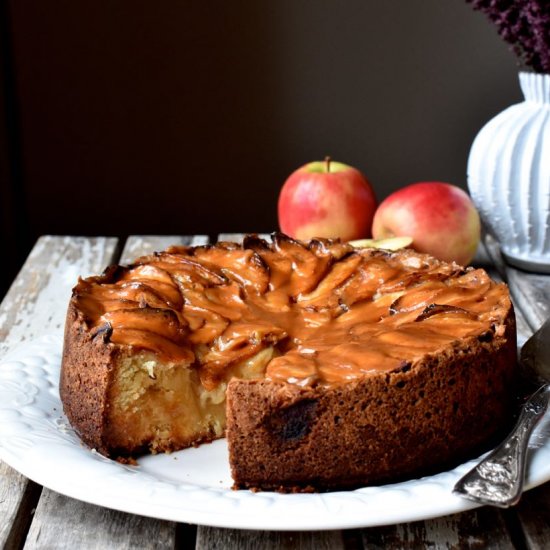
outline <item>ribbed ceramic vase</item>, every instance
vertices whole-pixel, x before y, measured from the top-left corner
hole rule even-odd
[[[525,100],[506,109],[483,127],[473,142],[468,161],[468,186],[473,200],[485,225],[497,240],[504,256],[510,264],[531,271],[550,273],[550,75],[522,72],[518,77]]]

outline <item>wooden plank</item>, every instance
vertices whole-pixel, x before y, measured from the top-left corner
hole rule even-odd
[[[346,548],[342,531],[304,532],[289,532],[240,530],[205,527],[199,527],[197,533],[196,550],[231,550],[235,549],[250,550],[271,550],[298,548],[302,550],[336,550]]]
[[[527,337],[543,323],[550,315],[550,275],[545,275],[525,272],[507,265],[500,253],[499,245],[490,235],[484,239],[487,251],[509,284],[516,309],[516,316],[518,324],[518,345],[522,345]],[[548,483],[524,494],[516,510],[511,513],[510,519],[517,518],[517,525],[511,520],[510,527],[521,534],[517,535],[528,548],[541,549],[550,547],[550,485]]]
[[[488,251],[493,261],[497,266],[510,286],[512,294],[516,304],[521,310],[532,329],[535,330],[540,327],[545,320],[550,317],[550,275],[531,273],[517,269],[506,264],[502,256],[497,242],[489,234],[484,240]]]
[[[473,263],[474,267],[480,267],[486,270],[491,277],[497,281],[503,281],[506,276],[506,266],[503,264],[501,256],[490,248],[494,246],[492,243],[481,243]],[[510,289],[516,317],[517,337],[518,345],[519,350],[534,331],[524,315],[521,307],[517,304],[511,288]],[[496,265],[494,259],[498,262]]]
[[[154,252],[163,250],[172,245],[190,245],[188,244],[199,245],[208,243],[208,237],[200,235],[195,237],[172,236],[130,236],[127,240],[119,263],[125,264],[129,263],[139,256],[150,254]]]
[[[261,548],[271,549],[270,548],[331,549],[345,548],[344,540],[341,531],[300,532],[290,533],[271,531],[247,531],[231,529],[226,529],[198,526],[197,531],[197,550],[212,549],[216,548],[225,549],[248,548],[252,549]],[[218,235],[218,241],[241,242],[245,234],[239,233],[223,233]],[[260,234],[259,236],[270,241],[270,234]]]
[[[125,513],[112,511],[60,495],[45,488],[36,511],[25,548],[107,548],[175,548],[176,539],[181,540],[182,529],[177,529],[176,523],[141,517]],[[136,257],[164,249],[171,245],[198,245],[207,243],[207,237],[157,236],[132,236],[127,239],[119,261],[123,264],[131,263]],[[190,538],[194,541],[194,528],[183,531],[186,539]],[[63,538],[59,541],[59,531],[63,529]]]
[[[541,326],[550,316],[550,276],[548,275],[526,273],[511,267],[507,267],[506,271],[508,282],[512,289],[512,292],[516,302],[521,309],[532,328],[535,330]]]
[[[222,233],[218,235],[218,241],[241,242],[246,234],[244,233]],[[260,237],[268,241],[272,240],[270,234],[266,233],[262,233],[257,235]]]
[[[432,547],[437,548],[515,548],[509,532],[507,519],[499,509],[482,508],[481,509],[429,520],[363,530],[363,543],[366,548],[397,548],[408,549]],[[485,269],[492,278],[501,282],[503,278],[493,262],[492,256],[485,246],[481,245],[472,263],[473,266]],[[516,321],[518,329],[518,342],[522,343],[531,335],[532,331],[521,312],[516,307]]]
[[[76,238],[45,236],[39,239],[0,306],[0,358],[9,350],[21,343],[48,333],[60,332],[63,326],[70,292],[78,276],[100,271],[111,261],[115,253],[117,240],[110,238]],[[21,548],[31,517],[31,509],[35,507],[40,493],[40,488],[3,463],[0,467],[0,548]]]
[[[522,526],[527,548],[544,550],[550,547],[550,488],[547,484],[529,491],[520,502],[517,508],[517,514]]]
[[[381,549],[390,548],[408,549],[427,548],[462,548],[511,549],[515,547],[508,533],[506,525],[500,513],[493,509],[485,507],[479,510],[457,514],[420,522],[367,529],[363,530],[363,543],[365,548],[377,548]]]
[[[52,548],[83,549],[170,549],[175,548],[175,523],[157,520],[120,512],[76,501],[53,492],[44,490],[36,511],[25,545],[25,549],[48,549]]]
[[[0,463],[0,547],[6,549],[19,549],[23,540],[24,541],[32,519],[32,513],[37,504],[42,488],[38,485],[23,476],[1,461]]]
[[[272,531],[250,531],[199,526],[197,530],[196,549],[217,549],[248,548],[252,549],[261,548],[278,548],[325,549],[330,550],[344,547],[342,533],[338,531],[285,533]],[[242,240],[244,234],[232,233],[226,233],[218,235],[218,240],[237,242]],[[269,239],[269,234],[264,234],[260,237]],[[198,244],[195,240],[192,244]],[[191,244],[184,242],[180,244]]]
[[[71,290],[79,277],[102,271],[112,259],[117,243],[115,238],[99,238],[42,236],[37,242],[18,276],[8,292],[0,308],[0,358],[12,347],[22,342],[32,340],[44,334],[61,331],[64,325],[66,309]]]

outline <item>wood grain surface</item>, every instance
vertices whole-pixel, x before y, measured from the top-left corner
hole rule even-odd
[[[150,549],[167,549],[175,547],[175,538],[176,524],[112,510],[72,499],[49,490],[43,489],[25,544],[25,548],[32,549],[68,548],[77,549],[104,549],[108,548],[125,549],[137,548]]]
[[[517,269],[506,264],[500,252],[498,244],[490,235],[486,235],[484,241],[486,249],[493,263],[501,273],[504,278],[508,283],[517,308],[521,310],[525,318],[531,327],[533,331],[540,327],[546,319],[550,318],[550,276],[536,273],[531,273]]]
[[[255,550],[259,549],[274,550],[283,548],[288,549],[296,548],[302,550],[339,550],[345,548],[344,538],[341,531],[308,532],[285,532],[223,529],[207,527],[199,527],[197,535],[196,550],[221,550],[232,549]]]
[[[177,531],[175,523],[137,516],[132,514],[112,511],[60,495],[45,488],[39,502],[26,543],[25,548],[125,548],[174,548],[176,544]],[[133,236],[128,238],[119,258],[111,258],[121,264],[131,263],[136,257],[164,249],[171,245],[200,244],[207,242],[207,237],[157,236],[146,237],[140,236]],[[63,529],[63,540],[59,540],[59,531]]]
[[[117,240],[103,237],[91,238],[44,236],[39,239],[0,307],[0,358],[16,346],[45,334],[60,332],[64,325],[66,309],[71,290],[78,277],[100,272],[115,257]],[[0,470],[0,547],[16,548],[20,546],[31,519],[30,510],[35,507],[41,489],[3,463]]]
[[[550,548],[550,487],[546,484],[527,492],[520,502],[517,508],[518,524],[521,525],[524,535],[527,548],[531,549],[544,550]]]
[[[130,236],[126,241],[119,263],[124,264],[130,263],[136,258],[143,255],[151,254],[156,251],[161,251],[172,245],[192,245],[196,246],[208,243],[208,236],[199,235],[194,237],[176,236]]]
[[[489,508],[447,516],[426,521],[407,524],[394,525],[375,529],[364,529],[363,534],[364,547],[381,549],[392,548],[408,549],[429,548],[452,548],[513,549],[514,545],[508,531],[505,520],[500,512]]]
[[[113,260],[117,243],[117,239],[99,237],[95,238],[44,236],[39,239],[0,307],[0,356],[4,355],[10,348],[23,342],[32,340],[43,334],[61,331],[65,323],[66,308],[71,290],[79,277],[101,272]]]
[[[42,487],[29,480],[0,460],[0,547],[7,549],[16,549],[21,547],[32,520],[32,515],[42,491]]]

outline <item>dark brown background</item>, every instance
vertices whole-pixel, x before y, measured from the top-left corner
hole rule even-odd
[[[223,231],[270,231],[276,228],[276,198],[286,175],[302,164],[328,155],[362,169],[372,181],[379,199],[405,184],[424,179],[443,179],[465,187],[466,159],[472,140],[485,121],[520,97],[515,60],[489,23],[461,0],[301,0],[189,2],[118,1],[112,2],[2,0],[0,150],[1,244],[6,252],[0,293],[37,237],[42,233],[125,235],[135,233],[213,234]]]

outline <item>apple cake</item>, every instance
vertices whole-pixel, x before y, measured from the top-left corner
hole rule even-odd
[[[494,435],[510,419],[516,372],[516,341],[513,309],[506,285],[492,281],[483,269],[466,268],[406,249],[393,252],[373,249],[355,249],[348,243],[318,239],[301,243],[282,234],[273,234],[271,243],[250,235],[241,244],[222,242],[201,247],[175,247],[137,259],[131,266],[110,266],[102,275],[79,280],[69,303],[59,392],[68,418],[85,443],[107,456],[123,459],[145,453],[177,450],[227,436],[231,468],[236,488],[288,491],[332,490],[415,476],[467,456]]]

